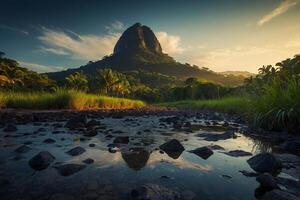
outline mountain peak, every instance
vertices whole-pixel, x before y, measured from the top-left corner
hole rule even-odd
[[[135,23],[135,24],[128,28],[122,35],[117,42],[114,48],[114,54],[125,53],[130,53],[135,54],[142,51],[149,51],[153,53],[162,54],[162,49],[160,44],[158,40],[152,30],[148,27],[139,23]]]

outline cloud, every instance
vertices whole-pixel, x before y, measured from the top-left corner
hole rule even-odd
[[[291,57],[298,53],[298,48],[300,45],[300,38],[293,40],[287,41],[276,44],[260,46],[244,46],[238,45],[234,47],[228,48],[207,48],[203,50],[196,51],[191,49],[185,52],[180,56],[182,56],[180,60],[186,62],[197,65],[200,67],[207,67],[215,71],[225,71],[229,70],[234,71],[243,71],[245,70],[250,72],[257,73],[258,68],[263,65],[274,64],[281,60]]]
[[[112,33],[117,33],[124,30],[125,28],[123,23],[117,20],[115,21],[109,25],[105,26],[105,29],[109,32],[107,33],[114,34]]]
[[[1,29],[17,32],[25,35],[29,35],[30,33],[27,31],[20,29],[9,26],[4,25],[0,25],[0,29]]]
[[[300,36],[297,37],[293,39],[291,39],[287,42],[286,47],[290,47],[291,48],[296,47],[300,47]]]
[[[65,69],[65,68],[57,66],[44,65],[33,63],[21,61],[18,61],[22,67],[24,67],[28,68],[28,69],[39,73],[50,72],[60,71]]]
[[[103,56],[111,54],[113,50],[114,46],[116,42],[120,36],[120,33],[109,34],[101,36],[95,35],[80,35],[69,30],[64,31],[60,30],[54,30],[46,28],[43,28],[43,32],[39,39],[39,40],[48,47],[44,47],[40,50],[42,50],[60,55],[70,55],[73,59],[94,60],[100,60]]]
[[[280,15],[285,13],[286,12],[291,8],[297,5],[300,1],[300,0],[283,0],[276,8],[266,15],[261,18],[258,22],[258,25],[261,26],[268,22],[274,18]]]
[[[181,38],[179,36],[171,35],[166,32],[156,32],[156,35],[161,45],[164,52],[170,54],[179,54],[183,53],[184,49],[180,46]]]

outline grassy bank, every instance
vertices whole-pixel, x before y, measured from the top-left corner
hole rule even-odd
[[[248,99],[244,97],[227,97],[225,98],[218,99],[202,100],[187,100],[171,102],[167,102],[158,104],[158,105],[168,107],[184,108],[205,109],[210,109],[223,112],[230,113],[234,113],[241,114],[247,112],[249,109],[249,103],[250,103],[249,99]]]
[[[134,100],[122,98],[118,98],[88,94],[82,92],[71,90],[59,90],[53,93],[41,92],[27,93],[29,92],[0,92],[0,104],[1,108],[9,108],[32,109],[75,109],[79,110],[88,109],[115,109],[138,108],[144,106],[144,102],[138,100]]]

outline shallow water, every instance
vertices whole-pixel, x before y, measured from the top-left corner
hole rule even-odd
[[[49,124],[35,124],[18,125],[18,131],[14,133],[5,133],[1,130],[0,171],[1,179],[10,181],[6,184],[2,184],[0,191],[1,199],[59,199],[56,195],[63,193],[65,199],[130,199],[130,192],[135,188],[143,184],[151,183],[164,186],[181,193],[187,199],[211,199],[246,200],[255,199],[254,192],[258,185],[254,178],[242,175],[239,170],[252,171],[246,161],[251,156],[239,157],[231,157],[222,152],[239,149],[256,154],[263,149],[262,143],[255,142],[250,138],[244,136],[237,131],[238,138],[215,141],[207,141],[196,135],[200,133],[224,133],[222,126],[206,128],[204,121],[193,118],[189,120],[194,128],[193,133],[188,133],[184,131],[173,130],[172,125],[162,124],[157,116],[145,116],[143,117],[127,117],[120,119],[107,118],[99,120],[107,127],[96,136],[88,138],[79,133],[63,128],[56,128]],[[28,165],[28,161],[39,152],[47,149],[56,159],[47,169],[40,171],[35,171]],[[87,158],[92,158],[95,162],[84,169],[70,176],[61,176],[54,167],[56,163],[80,163]],[[159,145],[174,138],[180,141],[186,150],[177,158],[171,157],[159,150]],[[212,144],[221,145],[226,150],[214,150],[214,154],[205,160],[187,151]],[[129,136],[129,143],[120,145],[114,153],[109,152],[107,145],[112,143],[116,136]],[[87,151],[79,156],[69,156],[65,152],[76,146],[81,146]],[[28,153],[19,154],[13,151],[27,140],[33,143],[26,145],[32,148]],[[49,137],[57,141],[52,144],[46,144],[42,142]],[[67,133],[52,134],[53,130],[62,130]],[[30,134],[42,127],[47,130]],[[89,147],[92,142],[96,147]],[[112,138],[105,137],[112,134]]]

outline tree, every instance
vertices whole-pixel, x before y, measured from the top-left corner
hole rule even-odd
[[[85,75],[81,72],[74,72],[76,73],[72,74],[65,78],[67,86],[68,87],[76,90],[87,91],[88,89],[88,81]]]
[[[97,71],[98,76],[97,77],[97,82],[99,86],[100,89],[104,90],[105,95],[106,94],[113,95],[123,95],[130,93],[130,85],[125,75],[121,73],[113,71],[112,69],[106,68],[107,69],[102,69]]]

